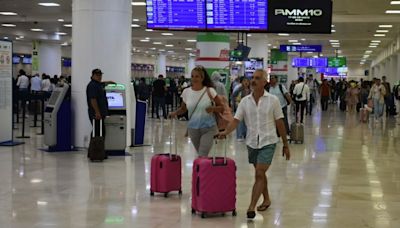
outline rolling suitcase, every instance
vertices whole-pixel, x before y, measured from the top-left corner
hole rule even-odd
[[[100,135],[96,137],[95,130],[95,120],[93,120],[92,125],[93,123],[92,132],[92,137],[91,137],[89,146],[88,151],[88,157],[92,162],[95,161],[102,161],[106,158],[105,143],[105,139],[102,132],[103,128],[102,126],[103,124],[103,120],[100,120],[100,126],[99,124],[100,131]]]
[[[167,197],[169,192],[174,191],[178,191],[180,196],[182,194],[181,183],[181,157],[177,153],[177,143],[176,136],[175,125],[176,124],[172,123],[173,127],[173,132],[175,132],[175,143],[174,141],[175,149],[175,154],[172,154],[172,133],[170,139],[170,153],[162,154],[158,154],[153,156],[151,162],[151,184],[150,191],[151,196],[154,196],[154,193],[164,193],[164,197]]]
[[[236,216],[236,166],[234,161],[226,157],[226,140],[225,142],[224,149],[225,157],[215,157],[215,151],[213,157],[200,157],[195,160],[193,164],[192,183],[192,213],[194,214],[197,212],[201,213],[201,217],[204,219],[207,213],[219,213],[232,212],[232,216]]]
[[[304,125],[300,123],[294,122],[296,123],[292,123],[291,128],[290,137],[289,141],[290,143],[295,142],[295,143],[300,142],[302,145],[304,142]]]

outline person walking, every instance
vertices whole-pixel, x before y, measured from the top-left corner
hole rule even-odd
[[[181,107],[176,111],[169,114],[169,118],[175,118],[178,116],[184,114],[187,110],[189,114],[188,129],[188,134],[194,146],[198,156],[208,156],[213,144],[213,138],[218,131],[217,124],[215,117],[215,113],[222,112],[223,108],[221,98],[217,94],[216,90],[213,88],[213,84],[205,68],[201,66],[196,66],[191,73],[192,83],[191,87],[189,87],[182,92],[182,100]]]
[[[331,88],[329,84],[327,79],[324,79],[321,86],[320,90],[321,98],[321,105],[322,111],[327,111],[328,109],[329,99],[331,96]]]
[[[237,111],[237,108],[242,98],[243,98],[251,94],[250,81],[248,78],[244,77],[243,77],[239,80],[241,80],[241,86],[236,89],[232,95],[234,104],[233,107],[236,107],[235,112]],[[236,130],[237,140],[240,141],[244,141],[247,134],[247,128],[244,121],[241,121],[238,126]]]
[[[373,110],[376,123],[382,120],[384,104],[385,104],[385,100],[384,98],[386,93],[385,86],[381,84],[381,79],[377,78],[376,80],[375,78],[375,83],[372,87],[368,98],[373,100]]]
[[[302,78],[299,78],[299,83],[296,85],[293,93],[294,93],[295,100],[296,104],[296,121],[298,121],[299,111],[300,113],[300,123],[304,123],[304,112],[306,108],[307,102],[308,101],[310,100],[310,92],[309,88],[304,82],[304,78],[300,77]]]
[[[164,80],[164,76],[159,74],[158,79],[153,82],[153,98],[156,116],[156,118],[160,119],[159,112],[159,108],[161,107],[163,114],[164,119],[168,118],[167,117],[166,108],[166,93],[168,90],[166,86],[166,82]]]
[[[268,183],[266,173],[271,165],[277,144],[279,140],[277,132],[281,135],[283,144],[283,153],[288,161],[290,158],[290,154],[284,120],[281,106],[278,98],[263,89],[267,83],[267,75],[266,71],[259,69],[254,72],[251,84],[253,90],[252,94],[243,98],[240,103],[236,113],[234,119],[223,132],[221,132],[216,136],[221,139],[226,138],[238,125],[240,121],[244,120],[248,128],[246,140],[249,163],[253,164],[255,171],[255,182],[252,191],[251,201],[247,211],[247,218],[252,219],[256,216],[256,205],[262,194],[263,196],[263,203],[257,207],[257,211],[265,211],[270,207],[271,203],[268,188]]]

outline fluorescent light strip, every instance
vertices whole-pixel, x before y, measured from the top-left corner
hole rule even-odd
[[[384,13],[389,14],[400,14],[400,10],[386,10],[386,12]]]
[[[141,20],[137,19],[134,19],[131,21],[135,22],[139,22]]]
[[[334,43],[339,43],[341,41],[337,40],[329,40],[329,42]]]
[[[390,31],[388,30],[376,30],[377,33],[388,33]]]
[[[149,32],[153,32],[153,29],[147,29],[144,31]]]
[[[5,23],[6,24],[1,24],[1,26],[6,27],[16,27],[16,25],[15,24],[11,24]]]
[[[62,26],[67,27],[72,27],[72,24],[65,24]]]
[[[141,40],[139,41],[141,42],[149,42],[151,40],[143,39]]]
[[[64,19],[59,19],[56,21],[60,22],[64,22]]]
[[[38,5],[48,7],[57,7],[61,5],[57,3],[53,3],[49,2],[51,3],[38,3]]]
[[[42,32],[43,30],[44,29],[32,28],[31,31],[38,32]]]
[[[144,2],[132,2],[132,4],[131,2],[132,6],[146,6],[146,3]]]
[[[54,34],[59,35],[67,35],[67,33],[63,32],[57,32]]]
[[[296,42],[298,43],[293,43],[293,45],[301,45],[301,43],[300,43]]]
[[[166,36],[173,36],[175,34],[171,33],[161,33],[161,35]]]
[[[371,43],[381,43],[381,41],[379,40],[372,40]]]
[[[331,32],[334,33],[337,31],[333,29],[332,28]]]
[[[188,39],[187,42],[197,42],[197,40]]]
[[[400,1],[391,1],[390,4],[393,5],[400,5]]]
[[[0,15],[7,16],[14,16],[19,15],[17,13],[13,12],[0,12]]]
[[[168,47],[174,47],[174,45],[170,44],[168,44],[164,46]]]
[[[153,42],[153,44],[157,45],[161,45],[163,43],[161,42]]]
[[[290,34],[284,33],[278,33],[278,36],[290,36]]]
[[[379,25],[379,28],[391,28],[394,26],[392,25]]]
[[[137,28],[141,26],[137,24],[136,24],[132,24],[131,27],[133,28]]]
[[[375,37],[385,37],[387,35],[383,34],[374,34]]]
[[[288,42],[294,43],[298,43],[298,40],[289,40]]]

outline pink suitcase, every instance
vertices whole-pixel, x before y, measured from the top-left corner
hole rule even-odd
[[[236,216],[236,166],[234,160],[230,159],[226,157],[226,144],[225,146],[225,157],[201,157],[196,159],[193,164],[192,183],[192,213],[194,214],[197,212],[201,213],[201,217],[204,219],[207,213],[219,213],[232,212],[232,216]]]
[[[158,154],[153,156],[151,162],[151,183],[150,192],[151,196],[154,196],[154,193],[164,193],[164,196],[167,197],[169,192],[174,191],[178,191],[180,195],[182,194],[181,185],[181,156],[177,155],[177,151],[176,136],[174,141],[175,149],[175,154],[172,154],[172,134],[170,137],[170,154]],[[172,131],[175,132],[175,130]]]

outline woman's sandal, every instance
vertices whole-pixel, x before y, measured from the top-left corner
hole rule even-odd
[[[254,219],[256,215],[256,212],[254,211],[247,211],[247,218],[250,219]]]
[[[261,205],[257,207],[257,211],[265,211],[269,208],[271,204],[267,205]]]

